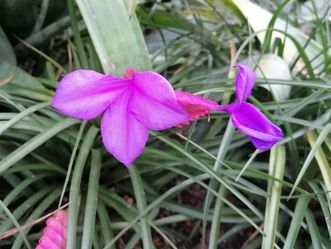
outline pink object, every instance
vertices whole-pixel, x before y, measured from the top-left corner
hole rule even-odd
[[[251,141],[256,148],[262,151],[269,150],[275,144],[283,138],[282,130],[278,126],[274,124],[257,108],[253,105],[247,102],[246,99],[250,96],[257,77],[251,67],[244,64],[238,64],[233,67],[238,68],[239,72],[236,77],[236,101],[226,106],[219,106],[216,110],[228,112],[230,114],[233,125],[240,131],[248,136]]]
[[[136,72],[132,69],[127,69],[124,74],[124,78],[120,78],[109,75],[104,75],[91,70],[77,70],[66,75],[59,84],[52,102],[52,106],[65,114],[74,118],[89,120],[97,117],[103,113],[101,125],[101,133],[103,142],[107,150],[117,159],[123,163],[126,167],[130,167],[132,163],[143,151],[149,135],[149,130],[162,130],[170,128],[188,120],[189,116],[177,101],[175,93],[171,85],[164,77],[157,73],[152,71],[142,72]]]
[[[216,109],[218,107],[218,103],[214,101],[186,92],[180,91],[175,91],[178,103],[182,106],[189,116],[189,120],[182,123],[179,125],[185,125],[189,124],[189,122],[199,118],[208,114],[212,111]]]
[[[39,240],[39,242],[36,248],[37,249],[65,249],[66,247],[67,229],[67,224],[68,216],[66,211],[64,210],[60,210],[55,213],[49,218],[48,218],[46,222],[46,226],[43,231],[43,234]]]
[[[230,114],[233,125],[240,131],[248,135],[255,147],[261,150],[268,150],[276,143],[282,139],[282,131],[262,114],[256,107],[246,101],[250,95],[256,79],[254,71],[247,65],[239,64],[234,66],[239,69],[236,79],[236,101],[226,106],[219,106],[216,102],[185,92],[179,91],[175,92],[170,83],[161,75],[152,71],[136,72],[132,69],[127,69],[122,78],[102,74],[92,70],[77,70],[66,75],[59,84],[51,105],[58,110],[71,117],[79,119],[90,120],[102,115],[101,128],[102,139],[107,151],[127,167],[131,166],[133,162],[143,151],[149,135],[149,130],[162,130],[177,126],[187,125],[191,121],[207,114],[214,110],[224,111]]]

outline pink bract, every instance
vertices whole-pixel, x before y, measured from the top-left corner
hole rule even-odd
[[[214,101],[186,92],[180,91],[175,91],[178,103],[182,106],[189,116],[189,120],[181,124],[181,125],[185,125],[189,124],[189,122],[199,118],[199,117],[207,115],[218,107],[218,103]]]
[[[46,227],[44,228],[43,233],[36,248],[37,249],[65,249],[66,247],[67,229],[67,225],[68,217],[67,212],[68,211],[60,210],[55,213],[49,218],[47,219],[46,223]]]

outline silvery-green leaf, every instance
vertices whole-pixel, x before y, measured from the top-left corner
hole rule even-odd
[[[300,17],[299,21],[303,22],[312,21],[316,19],[317,17],[321,19],[326,18],[324,19],[331,18],[331,3],[330,1],[320,0],[310,0],[312,1],[307,1],[300,6]]]
[[[51,91],[47,89],[35,78],[23,70],[16,66],[1,60],[0,61],[0,90],[4,90],[8,93],[18,96],[23,96],[28,98],[33,99],[44,101],[49,101],[51,97]]]
[[[319,72],[323,69],[325,62],[323,56],[322,50],[323,50],[322,46],[314,40],[309,38],[308,36],[288,23],[278,18],[275,23],[273,28],[277,30],[281,30],[289,34],[295,38],[301,45],[301,46],[305,46],[305,52],[311,62],[311,65],[315,73]],[[268,11],[264,9],[256,4],[248,0],[231,0],[240,10],[245,17],[252,28],[257,34],[258,32],[257,36],[260,42],[263,43],[266,34],[266,30],[271,19],[273,15]],[[272,41],[279,37],[283,41],[285,40],[284,50],[283,57],[285,61],[289,63],[293,62],[296,58],[298,54],[297,48],[291,40],[287,38],[286,41],[284,34],[276,31],[274,31],[272,35]],[[300,67],[296,70],[300,71]]]
[[[125,0],[128,11],[129,12],[129,16],[132,16],[135,12],[136,8],[139,3],[139,0]]]
[[[143,71],[151,68],[151,63],[140,26],[136,16],[134,13],[130,17],[126,4],[123,0],[113,0],[109,1],[99,0],[76,0],[77,3],[88,29],[99,58],[105,73],[113,73],[119,75],[123,74],[124,70],[127,68],[133,68],[138,71]]]
[[[2,60],[11,64],[16,65],[16,57],[12,47],[6,35],[3,31],[1,27],[0,28],[0,60]]]
[[[257,77],[261,78],[272,79],[288,80],[292,79],[291,72],[290,72],[288,63],[278,56],[273,54],[264,54],[258,62],[258,66],[256,70]],[[269,84],[271,85],[260,85],[270,91],[274,97],[278,101],[282,101],[288,99],[291,90],[291,86],[286,85]]]

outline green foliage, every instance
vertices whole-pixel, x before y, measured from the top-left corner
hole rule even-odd
[[[331,248],[330,159],[331,155],[330,120],[331,111],[330,56],[330,16],[321,14],[317,1],[310,1],[313,7],[308,21],[302,14],[305,4],[299,1],[262,1],[257,5],[247,0],[171,1],[68,0],[67,4],[44,0],[37,6],[33,3],[28,12],[26,5],[29,1],[4,1],[6,8],[11,10],[4,16],[21,15],[23,21],[29,13],[30,18],[26,25],[26,43],[16,46],[15,50],[19,66],[15,65],[14,43],[5,18],[1,24],[6,34],[0,36],[0,51],[8,51],[0,59],[0,248],[34,248],[45,222],[38,219],[67,204],[69,212],[68,237],[67,248],[99,249],[136,248],[139,244],[145,248],[265,248]],[[291,76],[271,78],[270,73],[262,70],[250,100],[283,129],[285,139],[269,152],[256,153],[246,136],[236,131],[225,115],[219,113],[204,117],[186,127],[151,133],[146,149],[129,171],[103,149],[99,129],[99,119],[87,122],[65,117],[49,106],[60,75],[78,68],[88,68],[120,75],[126,67],[133,67],[137,70],[148,70],[152,68],[166,76],[176,88],[204,95],[224,104],[230,101],[234,88],[231,64],[239,61],[249,63],[258,70],[261,57],[268,53],[280,56],[279,60],[291,71]],[[273,68],[273,60],[264,60],[263,68]],[[13,21],[10,25],[11,30],[23,29]],[[276,98],[273,91],[280,88]]]

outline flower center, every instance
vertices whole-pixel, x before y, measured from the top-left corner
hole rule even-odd
[[[135,73],[134,69],[130,68],[127,68],[124,73],[123,77],[126,79],[132,79],[134,73]]]

